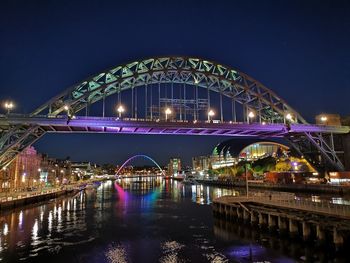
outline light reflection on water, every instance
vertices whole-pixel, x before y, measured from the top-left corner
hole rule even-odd
[[[58,199],[45,203],[1,213],[0,220],[0,262],[13,262],[24,260],[35,262],[46,262],[49,255],[52,262],[204,262],[226,262],[230,260],[241,260],[247,257],[247,241],[239,237],[227,240],[226,235],[228,231],[221,231],[219,226],[214,226],[210,204],[214,198],[226,195],[235,195],[240,194],[234,190],[201,185],[185,185],[178,181],[164,180],[160,178],[138,178],[104,182],[75,196]],[[250,240],[248,244],[253,244],[253,253],[257,259],[271,261],[281,258],[291,260],[280,252],[274,252],[269,248]]]

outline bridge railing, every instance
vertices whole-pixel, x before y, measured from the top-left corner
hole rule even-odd
[[[219,198],[218,202],[228,204],[238,202],[252,202],[265,205],[275,206],[279,207],[306,211],[316,213],[325,214],[333,216],[339,216],[343,217],[350,218],[350,205],[334,204],[329,201],[323,200],[316,202],[306,199],[301,199],[294,196],[294,194],[282,193],[254,193],[248,197],[238,196],[226,196]]]
[[[297,209],[320,213],[333,215],[350,217],[350,206],[338,204],[334,204],[329,201],[321,200],[319,202],[315,202],[307,199],[303,199],[295,197],[294,198],[292,193],[291,195],[282,195],[260,196],[249,196],[248,199],[255,202],[271,205],[275,205],[287,208]]]

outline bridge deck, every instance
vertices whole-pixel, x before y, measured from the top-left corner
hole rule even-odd
[[[227,122],[215,123],[204,121],[183,121],[175,120],[163,121],[140,119],[134,119],[126,118],[122,119],[107,117],[77,117],[73,119],[68,119],[67,116],[57,116],[52,118],[45,116],[41,116],[31,117],[23,115],[0,115],[0,126],[3,127],[15,125],[26,125],[30,126],[35,125],[41,126],[45,131],[50,132],[71,133],[69,132],[88,133],[110,133],[133,134],[158,134],[199,135],[240,136],[281,137],[288,133],[316,132],[325,133],[333,133],[342,134],[350,132],[349,126],[334,126],[295,124],[290,125],[290,129],[283,124],[239,123]]]

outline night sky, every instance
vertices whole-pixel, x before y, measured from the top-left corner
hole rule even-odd
[[[350,82],[350,1],[342,1],[218,1],[131,1],[33,1],[1,0],[0,5],[0,102],[11,98],[16,104],[15,112],[28,113],[68,87],[103,70],[131,61],[154,56],[181,55],[207,58],[233,67],[253,77],[277,93],[310,122],[314,122],[314,116],[322,112],[349,114]],[[88,135],[74,134],[47,135],[34,145],[40,151],[59,158],[70,156],[72,160],[89,160],[101,163],[111,162],[116,164],[137,153],[144,153],[153,157],[161,164],[165,164],[170,156],[180,156],[188,165],[192,156],[208,154],[216,144],[225,139],[221,137],[190,137],[92,134]],[[112,104],[109,109],[112,115]]]

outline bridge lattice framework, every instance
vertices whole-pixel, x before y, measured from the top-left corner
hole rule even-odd
[[[76,126],[83,126],[91,132],[106,119],[105,112],[106,98],[115,94],[117,107],[124,105],[128,112],[119,112],[119,121],[123,120],[118,130],[120,133],[126,127],[138,122],[136,130],[146,126],[146,133],[158,134],[150,131],[166,126],[165,130],[177,130],[178,132],[165,132],[163,134],[198,134],[212,135],[282,137],[289,141],[296,151],[307,159],[319,170],[344,170],[342,157],[344,153],[336,148],[339,134],[348,134],[348,127],[316,127],[307,123],[304,118],[283,99],[259,82],[244,73],[213,61],[197,58],[176,56],[174,57],[160,57],[131,62],[102,72],[83,81],[67,89],[36,109],[29,115],[6,114],[0,117],[0,168],[9,164],[17,154],[49,132],[83,132]],[[101,115],[89,124],[79,121],[82,117],[89,118],[91,106],[96,103],[102,104]],[[276,132],[276,124],[284,127],[280,132]],[[217,119],[208,114],[215,109]],[[103,131],[108,132],[108,128],[116,125],[104,126]],[[267,127],[272,128],[262,133],[260,132]],[[192,132],[179,132],[190,128]],[[67,118],[66,122],[62,122],[62,118]],[[251,126],[242,127],[247,124]]]

